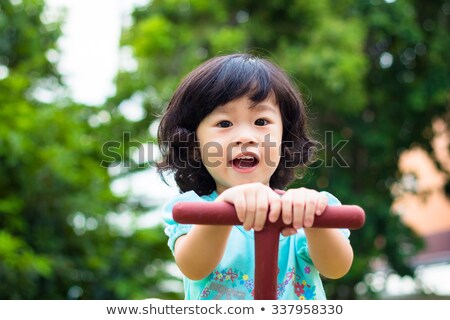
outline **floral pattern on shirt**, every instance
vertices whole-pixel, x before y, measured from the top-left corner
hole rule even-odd
[[[316,287],[307,283],[304,279],[302,280],[300,276],[295,273],[295,267],[291,267],[286,274],[282,282],[278,284],[277,291],[277,298],[279,299],[290,285],[294,287],[294,292],[297,297],[301,300],[312,300],[316,299]],[[309,266],[305,266],[303,270],[305,274],[309,274],[311,272],[311,268]]]
[[[254,279],[236,269],[228,268],[229,269],[216,270],[211,273],[209,277],[210,282],[207,287],[204,288],[201,294],[201,299],[220,299],[222,298],[231,299],[235,298],[240,299],[245,299],[246,295],[249,294],[254,298]],[[287,289],[291,289],[300,300],[309,300],[316,299],[316,286],[309,284],[296,273],[295,267],[291,267],[285,275],[283,281],[277,285],[277,297],[278,299],[284,294]],[[311,270],[310,266],[305,266],[303,270],[304,274],[309,274]],[[246,292],[241,290],[245,288]]]

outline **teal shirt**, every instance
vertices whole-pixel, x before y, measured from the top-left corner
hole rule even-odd
[[[189,300],[236,299],[253,299],[254,293],[254,270],[255,266],[254,253],[254,230],[247,231],[241,226],[234,226],[229,237],[225,252],[221,261],[214,271],[204,279],[196,281],[183,276],[185,299]],[[304,299],[326,299],[321,279],[319,273],[313,264],[308,251],[307,240],[304,232],[301,228],[296,235],[285,237],[280,233],[278,266],[279,266],[277,293],[277,299],[281,300]],[[218,195],[214,192],[207,196],[198,196],[195,192],[191,191],[177,196],[166,204],[163,208],[164,219],[166,224],[165,232],[168,237],[168,245],[173,254],[175,241],[181,236],[188,233],[192,225],[177,224],[172,218],[172,206],[178,202],[189,202],[214,201]],[[324,191],[328,198],[328,205],[340,205],[339,199]],[[342,233],[348,238],[350,233],[347,229],[341,229]]]

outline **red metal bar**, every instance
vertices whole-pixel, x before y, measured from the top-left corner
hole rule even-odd
[[[182,224],[222,225],[242,225],[237,216],[233,205],[226,202],[179,202],[174,205],[172,213],[175,221]],[[322,215],[315,217],[313,228],[338,228],[359,229],[364,225],[365,219],[365,213],[361,207],[353,205],[342,205],[340,206],[328,206],[325,210]],[[286,225],[280,220],[276,222],[280,229],[286,227],[292,227],[292,225]],[[267,221],[266,225],[272,224]]]
[[[254,296],[255,300],[277,300],[277,281],[278,259],[279,243],[280,229],[273,227],[266,227],[260,231],[255,233],[255,264],[254,277],[255,281]]]
[[[288,225],[284,224],[281,219],[274,223],[267,221],[263,229],[255,234],[255,300],[276,300],[277,286],[278,252],[279,236],[282,228],[287,227],[292,227],[292,224]],[[175,204],[172,211],[174,220],[179,223],[186,224],[219,225],[242,225],[237,216],[233,205],[225,202],[180,202]],[[353,205],[344,205],[340,206],[328,206],[321,216],[316,216],[312,228],[340,228],[357,229],[363,227],[365,220],[365,213],[361,207]]]

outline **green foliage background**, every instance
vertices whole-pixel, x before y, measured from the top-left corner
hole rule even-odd
[[[414,145],[423,145],[428,151],[432,119],[448,113],[450,40],[448,36],[450,3],[445,1],[405,0],[390,1],[372,0],[261,1],[251,0],[212,1],[202,0],[154,0],[134,11],[132,26],[123,31],[121,46],[130,48],[138,66],[137,70],[119,72],[116,78],[117,92],[102,106],[79,105],[67,98],[65,87],[48,53],[57,51],[56,42],[61,35],[60,23],[43,23],[44,0],[0,0],[0,70],[8,72],[0,81],[0,299],[100,299],[183,298],[167,268],[172,259],[161,227],[126,232],[109,219],[112,213],[129,214],[135,219],[152,209],[147,203],[128,197],[119,197],[111,192],[110,185],[113,180],[148,168],[130,158],[131,143],[122,143],[115,154],[106,154],[102,148],[109,141],[123,141],[124,132],[131,132],[134,141],[154,141],[155,137],[149,137],[148,128],[155,121],[182,77],[203,61],[215,55],[234,52],[251,52],[268,57],[285,69],[298,85],[308,103],[311,128],[324,147],[319,154],[323,161],[339,151],[345,163],[326,161],[309,169],[304,177],[293,184],[331,191],[344,203],[354,203],[366,208],[367,222],[363,229],[352,233],[355,261],[350,274],[337,281],[325,281],[329,298],[349,299],[378,297],[366,281],[373,259],[384,259],[393,271],[403,275],[412,273],[407,261],[420,247],[420,241],[391,211],[390,186],[398,180],[397,161],[400,152]],[[142,97],[146,118],[130,123],[120,112],[119,105],[137,95]],[[122,168],[119,175],[111,176],[101,162],[115,166],[119,162],[131,164]],[[97,126],[89,125],[89,119],[107,111],[110,120]],[[55,98],[48,102],[38,98],[43,91],[54,93]],[[332,148],[341,140],[348,141],[341,150]],[[329,140],[328,132],[333,132],[333,141]]]
[[[119,136],[124,120],[113,115],[109,126],[91,127],[88,120],[104,111],[104,107],[78,105],[66,98],[64,87],[54,65],[47,59],[47,53],[55,48],[56,41],[61,34],[60,23],[44,24],[41,19],[44,6],[44,1],[26,0],[18,4],[0,0],[0,66],[9,73],[0,83],[0,299],[134,299],[148,297],[174,298],[175,294],[160,289],[163,279],[170,280],[171,276],[167,274],[164,261],[171,255],[166,249],[161,227],[153,229],[140,229],[131,234],[119,226],[110,222],[111,213],[122,214],[130,212],[136,217],[150,209],[138,203],[113,195],[110,189],[112,180],[106,168],[99,165],[106,158],[101,149],[104,143]],[[39,92],[52,92],[56,94],[53,102],[43,102],[36,98],[43,95]]]

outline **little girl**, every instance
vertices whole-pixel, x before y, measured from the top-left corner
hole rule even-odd
[[[177,88],[161,120],[158,135],[158,140],[163,159],[157,166],[161,176],[166,172],[173,173],[176,182],[182,193],[164,206],[168,244],[183,275],[185,299],[253,299],[254,279],[254,232],[262,229],[267,219],[273,223],[280,218],[287,224],[293,223],[293,228],[285,228],[280,236],[279,247],[278,299],[326,299],[320,276],[335,279],[346,275],[352,263],[353,251],[348,239],[348,230],[310,228],[316,215],[321,215],[327,205],[340,205],[339,201],[329,193],[302,188],[282,191],[293,179],[298,168],[306,166],[311,159],[314,143],[308,134],[305,107],[300,95],[284,72],[267,60],[246,54],[234,54],[212,58],[192,71]],[[181,225],[172,220],[171,213],[173,205],[180,201],[224,201],[234,204],[241,226]]]

